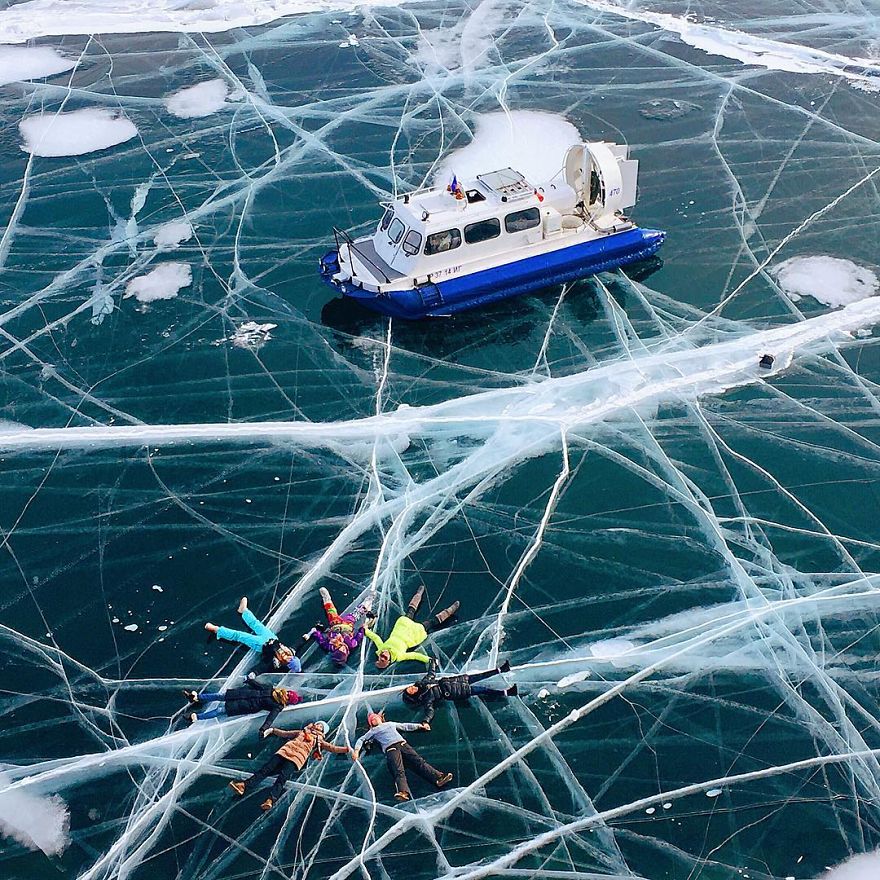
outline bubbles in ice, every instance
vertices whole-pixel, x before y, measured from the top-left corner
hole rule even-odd
[[[177,296],[180,289],[189,286],[192,280],[191,269],[188,264],[180,263],[166,263],[157,267],[148,274],[136,278],[129,282],[126,288],[125,298],[134,297],[141,303],[149,303],[154,301],[171,299]]]
[[[805,296],[810,296],[819,302],[832,307],[840,307],[866,298],[875,294],[880,283],[874,271],[848,260],[824,255],[790,258],[769,270],[789,298],[796,301]]]
[[[119,112],[106,109],[87,108],[68,112],[46,113],[26,117],[20,121],[19,128],[24,141],[23,150],[37,156],[50,157],[75,156],[104,150],[125,142],[137,135],[137,129],[131,121]]]

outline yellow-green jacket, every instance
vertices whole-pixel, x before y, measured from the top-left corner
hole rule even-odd
[[[384,650],[389,651],[391,662],[397,662],[409,660],[418,661],[426,664],[430,663],[430,658],[422,653],[409,651],[409,649],[420,645],[427,637],[427,633],[423,625],[405,616],[400,616],[387,639],[383,641],[377,634],[368,628],[364,627],[364,633],[376,647],[377,653]]]

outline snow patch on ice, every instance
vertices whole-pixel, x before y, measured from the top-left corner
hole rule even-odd
[[[154,242],[157,247],[165,249],[176,249],[181,244],[191,239],[194,234],[193,226],[188,221],[172,221],[161,226],[154,237]]]
[[[718,788],[714,788],[706,791],[705,793],[707,797],[714,798],[720,796],[722,793],[722,789]]]
[[[49,797],[40,797],[29,793],[10,790],[10,779],[5,775],[0,775],[0,833],[32,850],[40,850],[48,856],[60,855],[69,845],[69,811],[63,800],[56,795]]]
[[[31,426],[26,425],[10,420],[0,419],[0,432],[7,433],[20,432],[34,430]]]
[[[877,293],[880,281],[874,271],[847,260],[829,256],[793,257],[769,270],[789,298],[796,301],[805,296],[809,296],[828,306],[839,307],[862,300]]]
[[[875,880],[880,874],[880,849],[871,853],[865,853],[857,855],[830,870],[822,876],[822,880]]]
[[[213,79],[180,90],[165,99],[164,103],[168,111],[173,115],[179,118],[198,118],[210,115],[225,107],[228,91],[227,84],[221,79]]]
[[[243,3],[239,0],[196,0],[186,3],[175,0],[153,0],[148,4],[131,0],[94,0],[74,6],[73,0],[29,0],[4,9],[0,21],[0,42],[20,43],[39,36],[74,34],[120,34],[166,32],[194,32],[215,33],[265,24],[290,15],[337,10],[350,10],[363,4],[354,0],[274,0],[270,2]],[[404,0],[382,0],[381,6],[398,6]]]
[[[472,142],[466,146],[453,152],[442,162],[435,178],[438,183],[447,183],[454,173],[459,179],[473,177],[477,174],[509,166],[519,171],[533,184],[542,184],[561,170],[565,154],[569,147],[582,141],[579,131],[571,122],[559,115],[536,111],[515,111],[508,114],[500,112],[478,116]]]
[[[877,79],[880,69],[876,59],[851,57],[790,43],[770,39],[705,23],[699,23],[669,14],[625,8],[607,0],[579,0],[585,5],[595,10],[609,13],[632,20],[648,23],[675,34],[685,43],[706,53],[735,60],[744,64],[793,73],[834,75],[845,78],[863,91],[879,91],[880,83]]]
[[[59,54],[54,48],[46,47],[0,46],[0,85],[21,81],[44,78],[70,70],[75,67],[76,62]]]
[[[20,121],[19,128],[24,141],[23,150],[37,156],[48,157],[74,156],[104,150],[130,140],[137,134],[137,129],[131,121],[119,113],[106,109],[87,108],[69,112],[49,113],[26,117]]]
[[[192,280],[191,267],[186,263],[166,263],[159,266],[146,275],[140,276],[129,282],[126,288],[125,298],[134,297],[141,303],[148,303],[159,300],[165,300],[175,298],[181,289],[190,285]]]

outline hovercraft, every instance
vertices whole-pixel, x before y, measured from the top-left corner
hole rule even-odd
[[[344,296],[382,314],[409,319],[446,316],[535,290],[616,268],[654,255],[665,239],[665,231],[640,228],[622,212],[636,203],[638,161],[628,158],[628,146],[604,142],[576,144],[568,149],[562,170],[544,186],[532,186],[520,172],[508,168],[478,175],[473,179],[414,191],[382,206],[386,209],[374,233],[355,239],[336,228],[336,247],[319,260],[321,277]]]

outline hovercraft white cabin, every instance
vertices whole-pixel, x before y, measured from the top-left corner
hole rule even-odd
[[[666,236],[662,230],[640,228],[622,212],[636,203],[638,161],[628,158],[628,146],[604,142],[577,144],[568,149],[562,170],[551,181],[535,187],[519,172],[509,168],[478,175],[471,180],[418,190],[385,204],[385,211],[374,234],[355,239],[336,229],[336,248],[320,259],[321,277],[341,293],[380,313],[410,319],[445,316],[538,289],[611,269],[649,257],[657,251]]]

